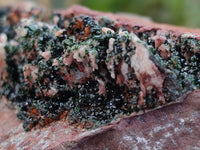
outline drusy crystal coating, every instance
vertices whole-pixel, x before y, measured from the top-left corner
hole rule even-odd
[[[113,21],[103,18],[97,21],[90,17],[86,16],[80,16],[72,18],[63,18],[59,14],[53,16],[53,21],[46,22],[36,21],[35,18],[22,20],[16,25],[4,25],[3,18],[9,15],[9,10],[0,10],[0,29],[1,41],[0,50],[2,54],[0,58],[1,68],[1,94],[6,96],[9,100],[19,108],[18,117],[24,121],[24,126],[25,130],[29,130],[36,125],[43,126],[53,121],[66,117],[70,124],[76,124],[81,125],[85,128],[97,127],[106,123],[108,123],[122,115],[128,115],[143,109],[148,109],[174,101],[187,91],[199,88],[200,84],[199,75],[200,75],[199,64],[200,60],[199,47],[199,41],[194,37],[186,35],[179,37],[175,37],[169,32],[163,33],[153,30],[143,32],[139,32],[139,27],[134,27],[132,32],[124,28],[116,28]]]

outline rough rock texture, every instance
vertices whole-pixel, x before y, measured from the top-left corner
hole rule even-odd
[[[187,96],[183,102],[169,105],[146,113],[142,113],[121,119],[110,125],[105,126],[99,129],[88,131],[84,131],[81,129],[70,128],[64,120],[56,122],[45,128],[41,129],[35,129],[29,132],[24,132],[21,122],[16,117],[16,112],[4,98],[0,102],[0,149],[72,149],[100,149],[118,150],[141,149],[165,149],[196,150],[200,149],[200,90],[197,90]]]
[[[16,118],[16,109],[5,99],[0,99],[0,149],[4,150],[9,149],[59,149],[81,149],[93,150],[97,149],[101,150],[104,149],[118,150],[141,149],[161,149],[199,150],[200,148],[200,89],[186,96],[188,97],[182,102],[173,104],[154,110],[144,113],[133,114],[132,116],[121,119],[111,124],[95,130],[86,131],[80,128],[70,127],[67,121],[63,120],[52,123],[48,126],[42,129],[38,128],[34,129],[29,132],[24,132],[21,121]],[[107,16],[117,21],[116,24],[123,25],[130,28],[134,25],[143,26],[142,30],[157,28],[174,32],[179,35],[188,32],[199,35],[200,30],[196,29],[195,30],[160,24],[156,24],[146,20],[136,19],[129,17],[120,16],[107,13],[108,14],[88,10],[87,8],[76,6],[64,13],[67,15],[72,14],[79,15],[84,14],[95,17]]]
[[[71,7],[67,10],[58,10],[53,12],[60,14],[68,18],[72,18],[70,17],[75,16],[87,15],[94,18],[98,20],[102,18],[103,17],[107,17],[114,21],[114,23],[116,26],[117,27],[124,27],[130,30],[131,31],[133,30],[132,27],[135,26],[141,27],[140,31],[157,30],[163,30],[171,32],[175,35],[178,36],[184,33],[192,33],[193,35],[200,36],[200,29],[196,29],[183,27],[172,25],[167,24],[157,23],[154,22],[149,19],[132,15],[122,14],[117,14],[100,12],[88,9],[88,8],[77,5],[75,5]]]

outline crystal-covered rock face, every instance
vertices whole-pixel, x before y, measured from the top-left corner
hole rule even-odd
[[[199,60],[198,41],[190,37],[177,37],[176,41],[170,39],[170,33],[161,33],[153,31],[149,33],[134,33],[124,28],[115,28],[112,21],[106,24],[87,16],[79,16],[72,19],[55,16],[52,22],[45,23],[34,19],[23,19],[15,26],[12,40],[9,39],[1,49],[2,55],[0,59],[4,67],[1,67],[0,74],[3,68],[7,70],[6,74],[0,77],[5,82],[1,83],[3,88],[1,93],[19,107],[18,117],[24,121],[24,126],[25,130],[29,130],[34,126],[38,124],[43,126],[51,122],[62,118],[67,117],[70,123],[80,125],[86,128],[96,127],[112,121],[122,115],[127,115],[140,110],[152,108],[174,101],[189,90],[199,88],[199,76],[194,76],[199,73],[198,64]],[[2,33],[2,40],[8,38],[8,34]]]

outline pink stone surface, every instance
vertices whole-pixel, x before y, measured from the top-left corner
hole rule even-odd
[[[10,108],[10,104],[3,98],[0,102],[0,149],[10,150],[15,149],[56,149],[54,150],[66,149],[83,150],[81,149],[92,150],[100,150],[104,149],[115,150],[149,149],[172,150],[200,150],[200,90],[197,90],[187,96],[183,102],[169,105],[152,111],[123,118],[111,124],[95,130],[89,130],[85,131],[79,128],[70,127],[65,120],[58,121],[51,124],[47,127],[41,129],[37,128],[29,132],[24,132],[21,121],[16,118],[16,110]]]
[[[109,13],[102,12],[91,10],[85,7],[77,5],[75,5],[66,10],[56,10],[55,13],[60,13],[67,17],[71,17],[72,13],[75,16],[87,15],[94,18],[97,20],[101,19],[103,17],[107,17],[114,21],[115,25],[118,27],[125,27],[131,31],[133,26],[138,26],[142,27],[141,32],[147,30],[159,29],[160,30],[169,31],[173,33],[178,36],[182,34],[190,32],[191,33],[194,35],[198,36],[199,39],[200,37],[200,29],[195,29],[177,26],[173,25],[158,23],[153,22],[148,19],[145,19],[141,17],[137,17],[133,15],[124,14],[126,15],[124,15]]]

